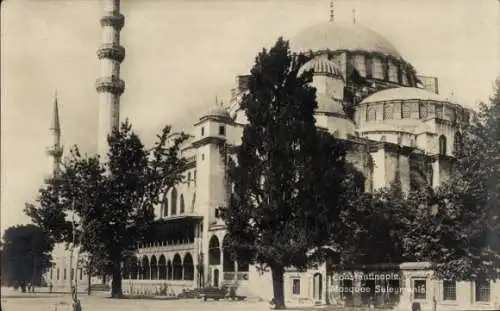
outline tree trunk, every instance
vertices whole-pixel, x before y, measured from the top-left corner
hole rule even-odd
[[[331,304],[329,294],[329,286],[330,276],[330,272],[327,266],[326,270],[325,281],[325,294],[324,292],[325,298],[325,303],[326,305],[330,305]]]
[[[122,279],[121,266],[121,262],[120,260],[116,260],[113,265],[112,280],[111,293],[111,297],[114,298],[122,298],[123,294],[122,293]]]
[[[88,284],[87,293],[89,297],[91,294],[91,274],[89,270],[87,273],[87,278]]]
[[[273,288],[275,309],[285,309],[284,296],[284,268],[281,266],[275,266],[271,268],[272,274]]]

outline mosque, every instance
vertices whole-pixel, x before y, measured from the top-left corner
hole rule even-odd
[[[462,126],[475,120],[474,111],[457,103],[451,98],[439,95],[438,78],[418,75],[416,70],[394,45],[379,34],[355,22],[345,24],[334,21],[333,10],[330,21],[311,26],[298,33],[290,42],[292,51],[308,54],[311,58],[300,71],[314,70],[312,85],[316,88],[318,107],[316,111],[317,126],[350,143],[349,160],[365,177],[365,191],[373,191],[398,180],[405,191],[428,186],[435,187],[448,178],[451,172],[454,151],[460,144]],[[270,273],[243,262],[232,261],[225,249],[225,227],[220,210],[228,204],[225,146],[239,146],[246,119],[239,105],[246,88],[248,75],[237,76],[236,86],[231,92],[231,102],[227,106],[217,103],[183,132],[190,134],[180,153],[189,161],[184,181],[164,194],[163,202],[155,211],[158,234],[156,239],[138,246],[136,259],[124,265],[123,289],[126,294],[155,295],[169,295],[204,286],[234,285],[242,295],[270,300],[273,292]],[[417,301],[423,310],[468,308],[490,310],[500,307],[500,282],[458,282],[434,279],[428,263],[410,263],[394,266],[402,277],[394,280],[363,280],[362,276],[343,281],[336,275],[327,275],[324,265],[302,272],[291,269],[285,273],[285,298],[287,303],[364,303],[366,298],[361,294],[341,292],[339,288],[357,286],[383,289],[403,289],[396,299],[391,295],[376,295],[376,304],[391,303],[396,306],[409,309]],[[120,13],[119,0],[106,0],[106,13],[101,19],[103,43],[97,52],[102,71],[96,85],[100,100],[99,154],[106,154],[105,136],[119,123],[119,99],[126,86],[120,78],[120,63],[124,60],[125,50],[119,43],[120,31],[124,24],[124,16]],[[47,275],[53,284],[69,284],[67,280],[53,271],[67,270],[68,258],[60,252],[55,258],[54,266]],[[78,283],[86,280],[79,272]]]

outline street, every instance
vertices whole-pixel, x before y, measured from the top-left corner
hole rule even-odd
[[[205,302],[197,299],[175,300],[143,299],[110,299],[103,295],[99,296],[96,295],[88,296],[84,294],[79,296],[83,310],[101,311],[116,310],[123,311],[134,310],[147,311],[174,310],[178,311],[187,310],[196,310],[211,311],[230,310],[247,311],[269,310],[269,304],[265,302],[252,302],[212,301],[210,300]],[[71,310],[71,298],[69,294],[28,293],[23,293],[10,289],[2,288],[2,311],[23,311],[27,310],[46,311],[62,311]]]

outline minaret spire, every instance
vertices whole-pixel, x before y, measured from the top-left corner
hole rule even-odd
[[[353,24],[356,24],[356,9],[352,9],[352,16]]]
[[[334,4],[333,0],[331,0],[330,5],[330,20],[328,21],[333,22],[334,20]]]
[[[120,32],[124,25],[125,20],[124,15],[120,13],[120,0],[102,0],[104,7],[104,14],[99,21],[102,28],[102,43],[97,52],[97,54],[101,68],[101,76],[96,82],[96,89],[99,95],[99,117],[98,140],[98,152],[102,158],[106,157],[108,150],[108,146],[107,137],[115,130],[119,130],[120,110],[120,97],[125,88],[125,83],[120,77],[120,65],[125,56],[125,50],[120,44]]]
[[[51,148],[50,147],[47,153],[53,158],[53,165],[52,170],[54,176],[58,175],[60,171],[61,161],[63,152],[63,148],[61,145],[61,131],[57,92],[56,90],[54,97],[53,118],[52,126],[50,129],[52,133],[53,140],[53,144]]]

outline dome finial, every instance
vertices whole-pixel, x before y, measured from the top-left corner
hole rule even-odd
[[[333,22],[334,20],[334,4],[333,0],[331,0],[330,5],[330,20],[328,21]]]

